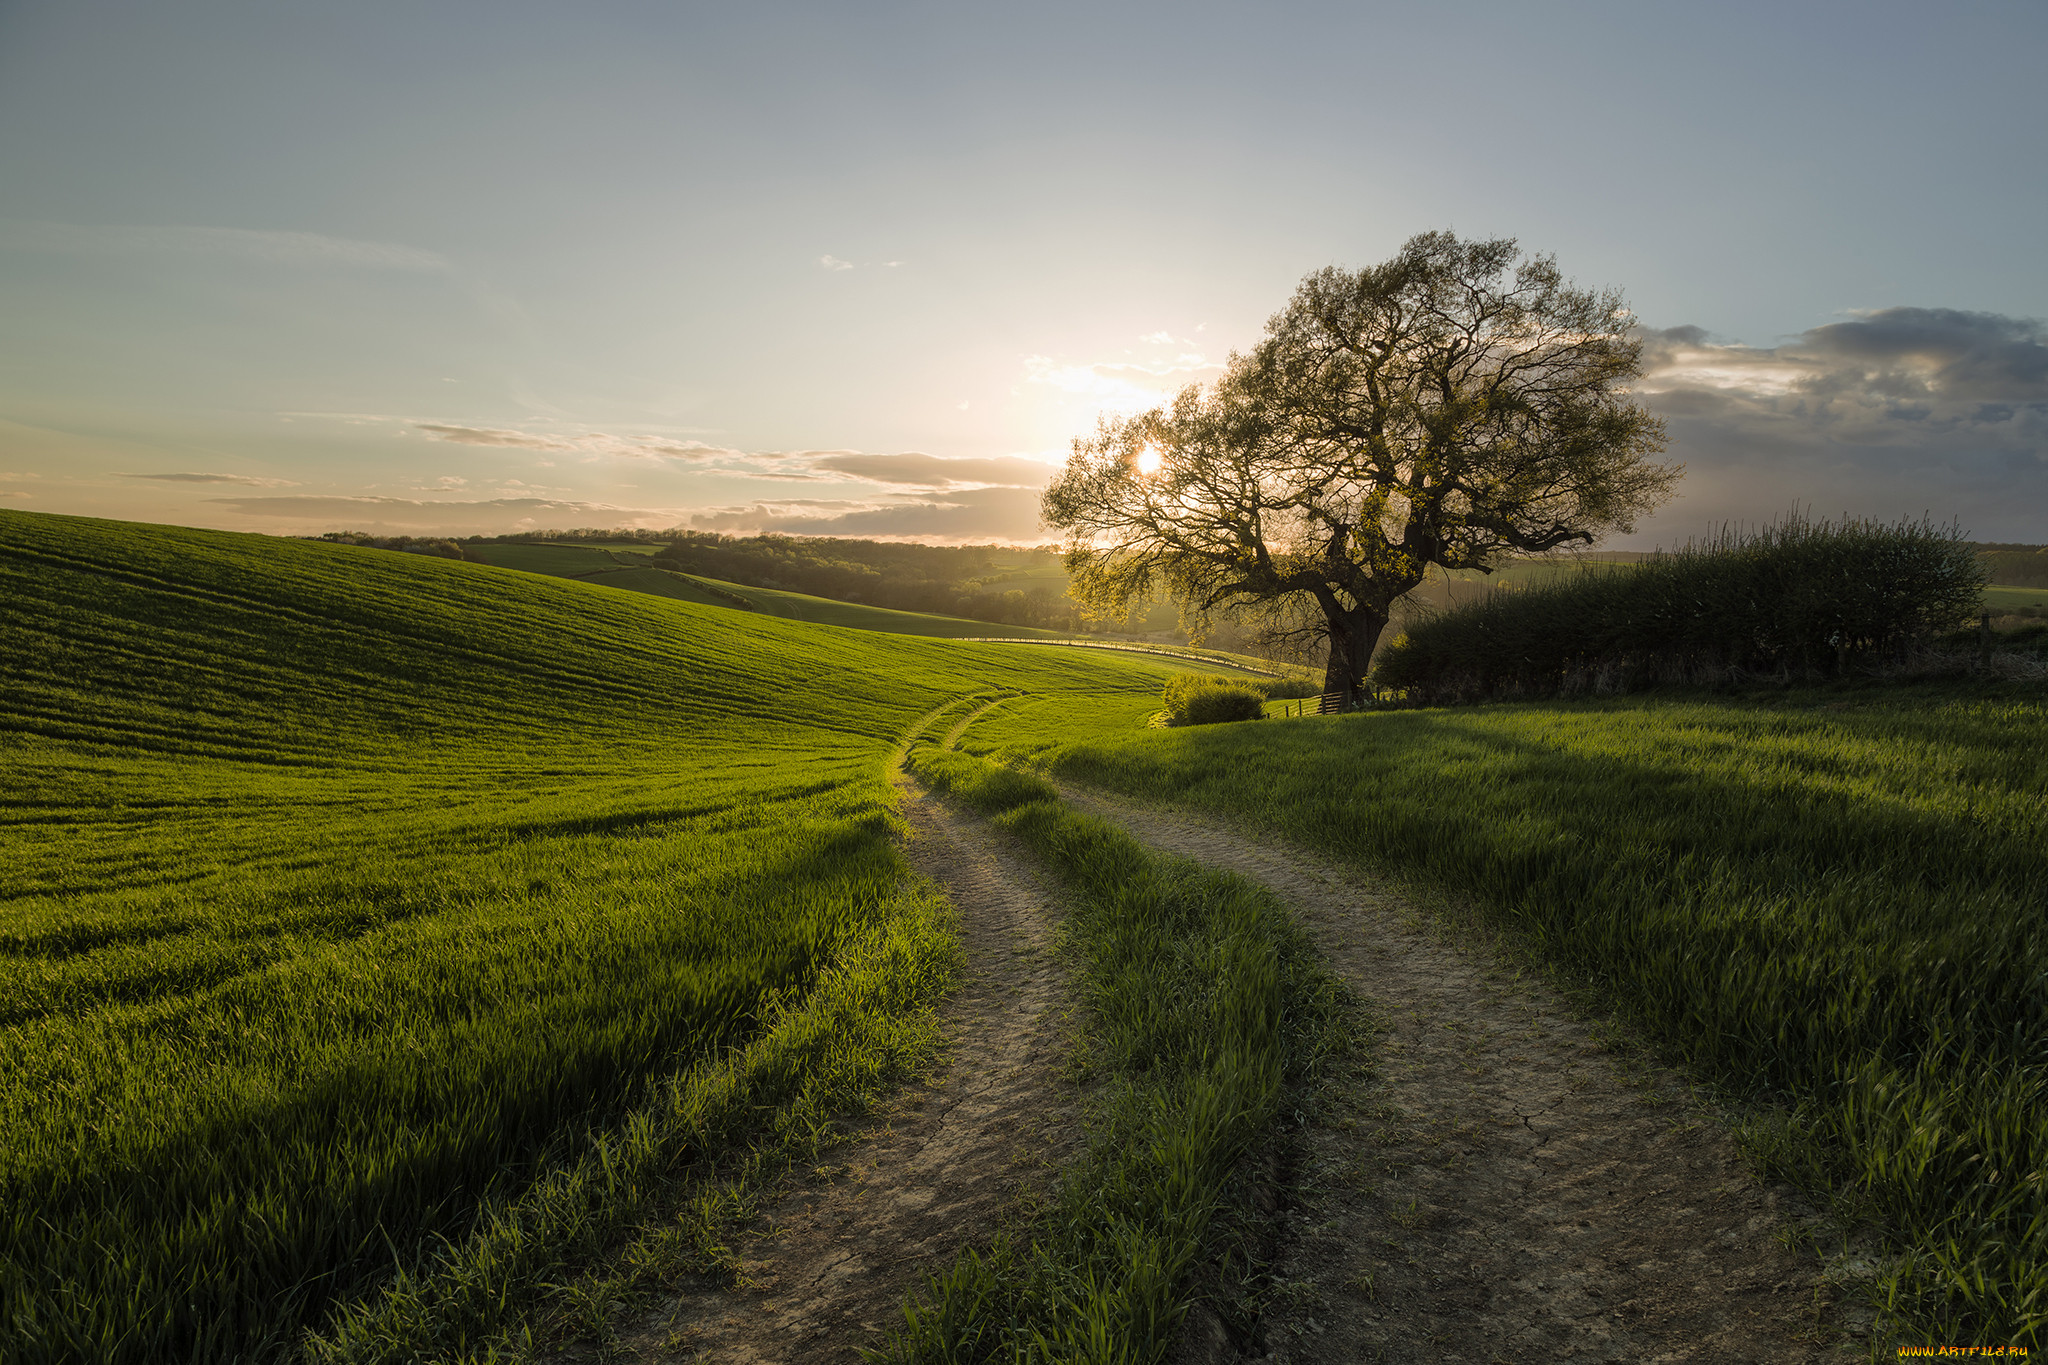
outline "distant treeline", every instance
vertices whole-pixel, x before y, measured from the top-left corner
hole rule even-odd
[[[996,546],[949,547],[868,540],[777,536],[733,537],[711,533],[683,532],[653,558],[658,566],[738,584],[779,589],[900,610],[947,615],[1004,624],[1065,630],[1081,629],[1077,607],[1059,590],[1041,583],[1028,588],[1003,586],[1010,575],[993,563],[996,553],[1044,555],[1048,568],[1058,563],[1052,552],[1002,551]]]
[[[1986,566],[1991,584],[2021,587],[2048,587],[2048,547],[2027,545],[1981,544],[1975,547],[1979,558]]]
[[[1979,606],[1987,568],[1971,544],[1928,522],[1814,521],[1795,516],[1758,532],[1734,532],[1623,568],[1581,573],[1513,591],[1502,591],[1419,619],[1381,655],[1374,682],[1420,701],[1447,702],[1628,690],[1651,684],[1823,676],[1896,658],[1965,621]]]
[[[447,538],[415,537],[406,535],[392,536],[377,536],[362,532],[343,531],[325,533],[313,539],[326,542],[459,559],[465,558],[460,540]]]

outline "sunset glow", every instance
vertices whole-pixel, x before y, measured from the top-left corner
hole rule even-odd
[[[271,533],[483,534],[595,525],[1041,543],[1040,492],[1074,439],[1218,379],[1310,271],[1370,266],[1425,229],[1518,239],[1584,286],[1619,290],[1653,357],[1639,386],[1690,473],[1677,498],[1616,547],[1646,547],[1803,505],[1878,515],[1952,516],[1987,540],[2048,540],[2048,466],[2039,438],[2048,271],[2034,239],[2048,210],[2048,177],[2024,174],[2048,21],[2038,7],[1984,9],[1993,44],[1953,7],[1903,7],[1884,25],[1794,28],[1760,49],[1749,24],[1681,6],[1624,27],[1591,10],[1483,3],[1477,26],[1440,7],[975,7],[717,7],[404,5],[265,7],[262,24],[219,0],[74,6],[34,0],[0,12],[0,506]],[[1518,144],[1528,70],[1568,68],[1611,75],[1551,92],[1550,127],[1598,129],[1625,191],[1587,197],[1565,147]],[[1350,53],[1455,53],[1473,97],[1445,110],[1430,61],[1389,61],[1370,99],[1349,78]],[[1811,147],[1825,144],[1837,193],[1813,190]],[[1911,165],[1914,193],[1875,200]],[[602,72],[566,106],[554,91]]]

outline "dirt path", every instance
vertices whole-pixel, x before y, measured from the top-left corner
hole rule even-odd
[[[905,1295],[962,1247],[984,1239],[1025,1188],[1042,1186],[1052,1168],[1072,1154],[1080,1137],[1069,1084],[1061,1080],[1063,980],[1053,956],[1054,914],[1035,874],[987,825],[906,784],[902,811],[914,830],[907,852],[917,869],[945,887],[960,915],[968,978],[944,1009],[950,1054],[930,1083],[908,1090],[859,1137],[830,1154],[839,1163],[822,1178],[774,1198],[740,1246],[746,1281],[741,1289],[682,1294],[621,1336],[629,1360],[851,1363],[901,1323]]]
[[[1824,1341],[1841,1334],[1813,1257],[1792,1255],[1776,1236],[1801,1206],[1747,1174],[1727,1136],[1671,1072],[1639,1062],[1625,1068],[1549,990],[1504,969],[1486,944],[1448,945],[1383,886],[1304,852],[1260,841],[1211,818],[1133,806],[1067,786],[1067,801],[1118,823],[1149,845],[1255,878],[1292,903],[1336,969],[1369,1001],[1388,1029],[1376,1043],[1378,1073],[1343,1080],[1308,1135],[1263,1349],[1269,1362],[1802,1361],[1841,1359]]]

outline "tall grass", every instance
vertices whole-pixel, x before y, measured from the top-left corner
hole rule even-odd
[[[586,1231],[618,1200],[572,1174],[629,1132],[688,1133],[676,1085],[750,1054],[899,1068],[943,974],[928,911],[896,849],[885,761],[917,717],[1001,681],[1045,692],[1154,694],[1168,671],[1132,658],[904,639],[803,625],[424,556],[159,527],[0,512],[0,1357],[10,1362],[226,1361],[274,1355],[337,1312],[441,1275],[451,1247],[499,1247],[490,1230],[562,1179],[594,1195]],[[864,1014],[824,1011],[830,1035],[812,1051],[774,1051],[776,1031],[862,962]],[[736,1112],[766,1112],[826,1077],[744,1070]],[[924,947],[871,961],[873,945],[903,934]],[[487,1284],[532,1283],[532,1262]]]
[[[1062,1174],[1056,1201],[1021,1240],[966,1254],[934,1279],[885,1359],[963,1365],[976,1361],[1149,1363],[1164,1360],[1192,1298],[1191,1271],[1216,1253],[1216,1223],[1245,1192],[1234,1183],[1238,1161],[1268,1133],[1337,1040],[1337,987],[1285,910],[1268,892],[1242,879],[1153,853],[1111,825],[1066,808],[1044,780],[971,757],[927,747],[914,750],[909,765],[924,781],[978,806],[1064,875],[1075,891],[1062,932],[1079,953],[1079,999],[1087,1014],[1091,1066],[1106,1084],[1094,1102],[1087,1155]]]
[[[1057,772],[1128,793],[1219,811],[1360,862],[1419,874],[1472,895],[1571,969],[1586,974],[1690,1063],[1729,1087],[1782,1105],[1783,1122],[1758,1139],[1774,1166],[1884,1230],[1896,1255],[1881,1281],[1885,1304],[1910,1333],[1932,1340],[2041,1342],[2048,1315],[2048,897],[2048,707],[2037,690],[1950,694],[1922,691],[1822,694],[1812,701],[1626,700],[1411,712],[1142,734],[1075,744],[1040,757]]]
[[[1756,532],[1727,529],[1707,541],[1630,566],[1589,569],[1421,616],[1379,656],[1374,681],[1427,703],[1620,691],[1654,683],[1701,683],[1769,676],[1811,678],[1897,657],[1949,629],[1978,609],[1986,574],[1969,543],[1929,522],[1817,521],[1796,515]]]
[[[1162,691],[1167,713],[1175,725],[1211,724],[1260,718],[1263,713],[1264,697],[1259,689],[1221,677],[1191,674],[1168,680]]]

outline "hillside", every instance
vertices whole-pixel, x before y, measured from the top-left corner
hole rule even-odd
[[[1741,1130],[1764,1171],[1804,1186],[1815,1205],[1884,1240],[1885,1255],[1856,1251],[1873,1298],[1918,1340],[2035,1342],[2048,1322],[2048,1197],[2039,1174],[2048,1162],[2048,941],[2043,941],[2043,886],[2048,884],[2048,702],[2039,685],[1991,682],[1681,695],[1441,708],[1098,736],[1047,751],[1044,736],[1006,723],[1023,702],[996,709],[961,737],[962,747],[1036,752],[1037,764],[1096,789],[1231,817],[1266,847],[1313,849],[1476,913],[1530,957],[1547,958],[1752,1114]]]
[[[481,563],[716,606],[747,609],[790,620],[863,630],[958,639],[998,636],[1020,638],[1067,638],[1060,632],[887,608],[778,589],[744,585],[655,566],[645,547],[563,544],[486,543],[464,546],[466,554]]]
[[[950,931],[930,902],[907,890],[892,839],[884,760],[916,721],[963,696],[1019,691],[1099,699],[1155,695],[1171,665],[1092,651],[967,644],[848,630],[443,559],[311,542],[0,512],[0,1085],[0,1319],[37,1349],[16,1359],[221,1360],[265,1353],[347,1303],[476,1231],[485,1205],[514,1201],[663,1085],[684,1085],[701,1059],[775,1042],[816,986],[875,960],[864,1007],[837,1019],[861,1085],[916,1062],[919,1019],[951,971]]]

